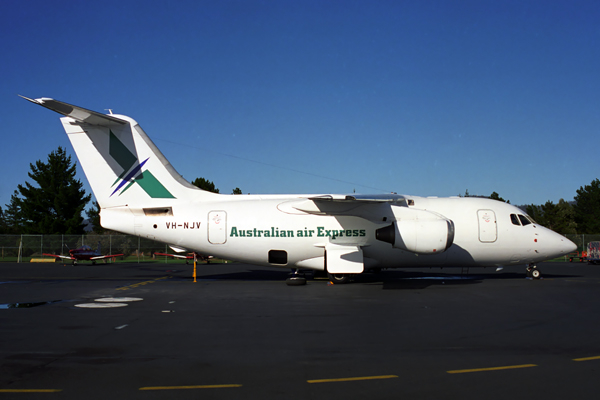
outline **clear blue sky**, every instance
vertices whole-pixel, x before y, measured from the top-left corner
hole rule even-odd
[[[2,145],[0,203],[4,207],[17,185],[28,179],[29,163],[43,159],[60,145],[76,158],[59,121],[59,115],[16,97],[50,97],[97,111],[106,109],[135,118],[175,167],[188,181],[201,176],[213,181],[223,194],[238,186],[246,193],[396,193],[429,196],[451,196],[465,193],[488,195],[495,191],[515,205],[573,199],[578,188],[600,177],[598,142],[600,130],[600,1],[350,1],[287,1],[45,1],[0,1],[0,111]],[[83,171],[77,172],[89,192]]]

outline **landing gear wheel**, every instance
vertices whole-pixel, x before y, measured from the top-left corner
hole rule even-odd
[[[298,269],[293,269],[291,275],[290,273],[290,277],[286,279],[286,284],[289,286],[299,286],[306,285],[307,282],[305,277],[304,276],[300,274]]]
[[[541,272],[537,267],[535,264],[532,264],[527,267],[526,272],[527,277],[535,279],[540,279],[541,277]]]
[[[331,282],[335,284],[344,284],[349,282],[351,278],[351,274],[336,274],[328,273],[328,276]]]
[[[306,278],[303,277],[298,275],[294,275],[286,279],[286,284],[289,286],[299,286],[306,285],[307,281],[306,282]]]

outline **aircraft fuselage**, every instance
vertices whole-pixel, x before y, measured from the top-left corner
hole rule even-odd
[[[524,227],[518,218],[527,218],[521,210],[509,204],[494,200],[479,198],[428,198],[405,196],[411,205],[405,207],[435,212],[452,221],[454,225],[454,236],[452,245],[444,251],[436,254],[420,254],[392,247],[390,243],[377,239],[377,230],[390,225],[393,220],[400,225],[404,222],[395,215],[402,206],[383,204],[376,207],[356,205],[349,212],[361,214],[359,207],[369,208],[367,218],[350,215],[314,215],[299,210],[293,207],[311,196],[266,196],[248,195],[228,196],[222,195],[217,202],[164,203],[172,210],[168,215],[147,215],[143,208],[124,210],[101,210],[102,225],[108,228],[154,239],[213,256],[256,264],[289,267],[303,267],[318,270],[326,269],[325,250],[329,245],[355,246],[363,250],[365,268],[380,268],[442,266],[502,266],[534,263],[556,257],[571,249],[572,243],[560,235],[535,223],[528,222]],[[272,251],[286,252],[285,262],[269,256]],[[512,222],[511,215],[517,218],[518,224]]]

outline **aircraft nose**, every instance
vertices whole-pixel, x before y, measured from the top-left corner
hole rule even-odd
[[[577,245],[573,242],[562,235],[556,234],[554,247],[555,246],[557,252],[560,252],[559,256],[569,254],[567,253],[575,252],[577,249]]]
[[[577,246],[575,243],[568,239],[564,237],[562,239],[563,245],[563,249],[564,253],[562,254],[567,254],[573,252],[574,252],[577,250]]]

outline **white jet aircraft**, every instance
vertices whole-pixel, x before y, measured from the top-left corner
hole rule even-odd
[[[435,198],[393,194],[387,195],[220,195],[198,189],[179,175],[134,119],[127,116],[99,113],[48,98],[24,99],[64,115],[61,120],[101,209],[101,224],[104,228],[161,241],[177,247],[222,258],[260,265],[291,268],[296,272],[286,281],[291,285],[305,284],[305,280],[298,271],[305,269],[327,272],[334,283],[346,282],[355,274],[386,268],[452,266],[465,267],[501,267],[512,265],[527,265],[527,275],[537,279],[541,275],[536,263],[576,251],[576,245],[564,237],[536,223],[519,208],[499,201],[481,198]]]

